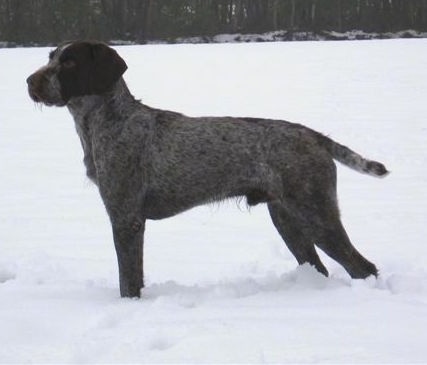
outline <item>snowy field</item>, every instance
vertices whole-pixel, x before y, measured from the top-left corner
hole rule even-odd
[[[339,193],[343,222],[355,246],[381,270],[379,279],[352,280],[336,262],[321,256],[332,276],[326,279],[308,266],[298,267],[269,220],[265,205],[248,210],[244,203],[230,202],[194,209],[177,217],[147,224],[145,251],[146,288],[140,300],[120,299],[117,266],[109,223],[96,188],[85,178],[80,144],[67,109],[35,106],[26,93],[25,77],[47,61],[48,49],[0,49],[1,80],[0,87],[0,363],[403,363],[427,363],[427,167],[427,40],[392,40],[388,41],[148,46],[116,47],[130,67],[124,76],[133,94],[151,106],[179,111],[193,116],[216,115],[271,117],[301,122],[328,135],[368,157],[384,162],[392,173],[384,179],[376,179],[339,166]]]

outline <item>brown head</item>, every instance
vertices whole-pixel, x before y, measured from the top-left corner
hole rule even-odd
[[[111,88],[120,78],[127,68],[126,64],[116,51],[103,43],[92,41],[76,41],[61,45],[49,54],[49,62],[27,78],[28,90],[30,97],[36,102],[40,102],[49,105],[62,106],[66,105],[71,98],[88,95],[100,95],[111,89]]]

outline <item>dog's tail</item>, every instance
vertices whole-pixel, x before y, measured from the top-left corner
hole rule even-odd
[[[347,147],[340,144],[336,142],[328,137],[316,132],[317,137],[322,146],[324,146],[334,159],[347,166],[353,169],[362,173],[368,174],[372,176],[381,177],[385,177],[389,172],[383,164],[379,162],[366,159],[357,153],[353,151]]]

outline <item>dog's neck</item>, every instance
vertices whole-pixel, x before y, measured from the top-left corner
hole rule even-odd
[[[129,90],[123,78],[120,78],[112,87],[111,89],[104,93],[99,95],[88,95],[71,98],[67,104],[67,107],[77,123],[90,119],[90,115],[93,113],[110,113],[112,112],[120,114],[125,110],[129,110],[129,104],[135,103],[135,99]]]
[[[80,138],[84,153],[84,162],[87,171],[87,175],[93,182],[97,183],[97,179],[96,170],[93,158],[93,136],[97,134],[96,130],[114,130],[120,123],[126,121],[130,114],[141,108],[142,104],[136,101],[130,92],[124,80],[121,77],[118,82],[108,91],[100,95],[87,95],[70,99],[67,106],[74,119],[77,132]]]

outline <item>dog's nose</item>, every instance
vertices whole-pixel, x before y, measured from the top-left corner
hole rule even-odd
[[[35,75],[30,75],[26,80],[26,81],[28,85],[28,86],[32,86],[34,84],[34,80],[33,76]]]

